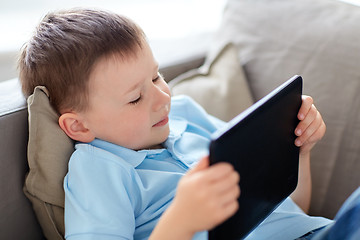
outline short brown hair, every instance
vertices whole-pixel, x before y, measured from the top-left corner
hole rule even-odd
[[[87,106],[88,86],[88,80],[95,63],[100,58],[115,54],[123,59],[132,55],[136,55],[137,49],[142,47],[145,40],[145,36],[143,32],[134,22],[123,16],[103,10],[87,9],[70,9],[70,10],[55,12],[47,14],[39,24],[30,40],[24,45],[18,62],[19,76],[22,86],[23,93],[27,97],[32,94],[35,87],[39,85],[45,86],[48,89],[52,106],[59,112],[62,110],[75,110],[80,111],[85,110]]]

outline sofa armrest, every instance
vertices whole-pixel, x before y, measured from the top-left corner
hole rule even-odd
[[[27,156],[27,149],[28,129],[27,118],[28,114],[25,99],[21,93],[20,86],[17,79],[0,82],[0,152],[1,156],[0,161],[0,239],[43,239],[43,235],[32,208],[31,204],[22,191],[26,173],[28,171]]]

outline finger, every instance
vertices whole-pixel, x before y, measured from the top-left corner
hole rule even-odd
[[[300,121],[296,128],[295,129],[295,133],[297,136],[301,136],[307,129],[317,117],[318,114],[320,114],[317,110],[315,106],[313,105],[311,105],[309,110],[306,115],[304,119]]]
[[[304,143],[307,139],[309,137],[318,129],[322,122],[323,122],[320,114],[315,114],[315,116],[314,117],[312,116],[308,118],[315,118],[311,121],[309,119],[309,123],[305,123],[301,126],[298,128],[301,129],[301,134],[299,135],[299,139],[303,139],[302,140]],[[297,133],[300,133],[298,130]],[[305,121],[307,118],[304,120]]]
[[[303,146],[304,144],[308,144],[315,143],[321,139],[324,135],[326,130],[326,126],[324,122],[322,121],[321,121],[318,127],[314,127],[314,128],[311,126],[308,128],[313,128],[311,129],[313,130],[306,131],[306,133],[295,140],[295,145],[299,147]]]
[[[230,190],[234,188],[238,188],[239,187],[240,175],[235,171],[233,171],[233,172],[225,176],[221,179],[218,179],[218,181],[213,181],[212,185],[213,191],[214,191],[219,194],[221,194],[225,193]]]
[[[236,212],[239,208],[239,205],[237,199],[236,201],[232,201],[232,202],[226,205],[221,206],[213,211],[212,212],[212,218],[213,216],[216,220],[216,225],[217,225],[224,221],[236,213]]]
[[[239,208],[239,204],[237,200],[233,201],[232,201],[225,205],[224,204],[223,213],[225,217],[225,218],[229,218],[230,216],[234,215]]]
[[[303,153],[308,153],[314,146],[314,145],[318,142],[310,139],[318,139],[319,141],[319,138],[315,136],[311,136],[307,142],[303,143],[301,147],[300,148],[300,155],[305,154]],[[319,129],[319,131],[323,131],[321,130],[326,128],[325,127],[325,124],[323,124]],[[318,135],[319,133],[315,132],[317,133],[314,133],[314,135]],[[322,130],[324,131],[326,130]]]
[[[304,95],[302,95],[302,103],[298,113],[298,118],[299,120],[303,120],[308,113],[309,110],[313,103],[313,101],[312,97]]]
[[[233,166],[229,163],[223,162],[219,162],[221,163],[217,163],[208,168],[204,174],[205,174],[209,181],[214,182],[218,181],[221,179],[223,179],[234,171],[234,170]]]
[[[300,136],[296,138],[295,143],[295,145],[299,147],[303,145],[306,142],[310,142],[310,139],[309,139],[317,130],[320,127],[321,123],[322,122],[320,122],[315,121],[311,123],[307,128]]]
[[[237,185],[236,185],[226,191],[221,193],[221,200],[220,198],[221,204],[226,205],[238,199],[240,195],[240,187]]]
[[[322,122],[322,123],[319,128],[318,128],[316,132],[312,133],[314,134],[310,136],[305,143],[307,142],[311,143],[316,142],[320,140],[321,140],[324,135],[326,130],[326,126],[325,123]]]
[[[189,170],[187,174],[190,175],[208,168],[209,166],[209,158],[210,157],[206,156],[200,159],[200,160],[195,167]]]

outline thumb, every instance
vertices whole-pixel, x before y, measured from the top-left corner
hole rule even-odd
[[[209,158],[210,157],[206,156],[202,158],[201,158],[197,165],[188,172],[188,174],[192,174],[203,170],[209,167]]]

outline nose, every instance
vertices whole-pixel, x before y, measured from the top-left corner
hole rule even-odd
[[[166,111],[169,111],[171,96],[170,91],[166,83],[164,83],[164,85],[159,86],[153,85],[154,88],[153,93],[153,110],[157,112],[166,108]]]

